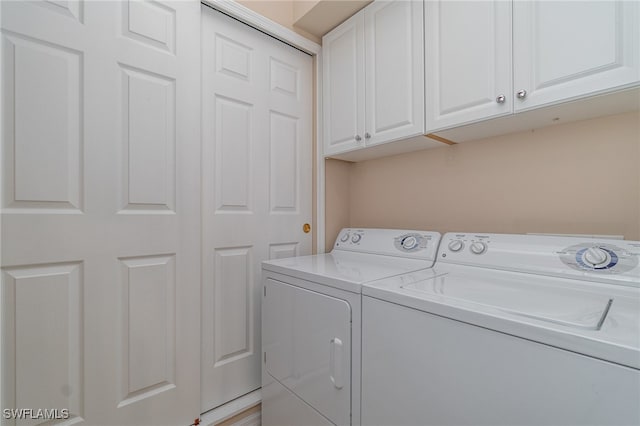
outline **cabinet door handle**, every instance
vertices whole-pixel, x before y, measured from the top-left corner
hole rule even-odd
[[[496,101],[497,103],[501,104],[505,103],[506,99],[505,95],[501,94],[497,96]]]
[[[343,354],[343,345],[342,340],[336,337],[330,340],[330,378],[335,388],[340,389],[344,386],[343,383],[342,358]]]
[[[527,91],[523,89],[523,90],[518,91],[516,94],[517,98],[522,99],[524,99],[526,96],[527,95]]]
[[[355,138],[356,141],[359,142],[363,139],[361,137],[360,135],[356,135]]]
[[[366,134],[365,132],[365,137],[366,139],[370,139],[371,137],[371,135],[367,132]]]

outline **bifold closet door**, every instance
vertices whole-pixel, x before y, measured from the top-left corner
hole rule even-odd
[[[0,304],[2,343],[1,408],[68,410],[71,419],[63,424],[112,425],[189,425],[199,414],[199,370],[200,226],[200,116],[200,2],[84,1],[2,2],[2,199],[2,260]],[[12,420],[2,418],[2,425],[42,424],[46,419]]]
[[[202,18],[203,114],[203,252],[202,329],[202,410],[206,411],[261,387],[260,330],[261,260],[311,254],[311,233],[303,233],[303,224],[311,222],[312,116],[312,58],[301,52],[216,11],[203,6]]]

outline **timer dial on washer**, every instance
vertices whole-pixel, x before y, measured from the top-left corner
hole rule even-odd
[[[357,243],[361,240],[362,236],[363,235],[358,234],[354,234],[351,239],[352,244],[353,243]]]
[[[414,248],[418,245],[418,241],[416,237],[411,235],[402,239],[401,244],[402,248],[406,250],[410,250]]]
[[[607,251],[602,249],[598,247],[591,247],[584,252],[583,257],[583,261],[588,265],[594,267],[599,267],[606,266],[611,261],[611,257]]]
[[[486,243],[485,243],[481,241],[476,241],[471,244],[470,249],[472,253],[477,254],[481,254],[485,252],[487,247]]]
[[[463,242],[460,240],[451,240],[453,241],[449,242],[448,247],[450,251],[457,252],[461,250],[464,246]]]
[[[349,234],[350,233],[346,232],[341,236],[340,241],[342,242],[346,242],[349,238]]]

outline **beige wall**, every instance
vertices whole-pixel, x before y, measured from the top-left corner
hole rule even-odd
[[[325,251],[330,251],[333,246],[336,237],[341,228],[350,226],[350,182],[352,163],[337,160],[327,159],[325,165]]]
[[[512,233],[539,232],[544,233],[621,234],[627,239],[640,240],[640,113],[635,112],[514,134],[353,164],[343,163],[336,166],[327,161],[327,246],[332,244],[341,226],[405,228],[446,231]],[[340,205],[347,200],[345,208]]]
[[[307,3],[302,0],[236,0],[237,2],[271,20],[278,23],[315,42],[321,44],[321,39],[301,29],[294,26],[295,19],[294,16],[294,6],[297,13],[302,13],[298,10],[301,6],[293,4],[298,2]]]

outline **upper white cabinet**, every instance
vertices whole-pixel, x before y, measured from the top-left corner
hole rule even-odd
[[[511,53],[511,2],[503,1],[470,1],[462,2],[446,1],[429,1],[425,2],[426,98],[426,120],[427,129],[437,129],[512,113],[513,103],[511,77],[512,68]]]
[[[339,26],[323,38],[323,132],[325,156],[363,147],[424,134],[424,80],[423,1],[375,1]]]
[[[640,3],[635,1],[514,1],[513,6],[514,74],[514,90],[516,95],[514,110],[519,111],[557,102],[590,95],[635,83],[640,80],[640,38],[639,25]]]
[[[396,0],[398,1],[376,1],[364,9],[365,21],[365,144],[373,145],[417,135],[424,133],[424,54],[423,27],[423,1],[416,1]]]
[[[497,1],[470,2],[427,1],[425,13],[426,89],[426,113],[427,131],[432,132],[527,110],[561,103],[635,85],[640,81],[640,41],[639,24],[640,3],[633,1]]]
[[[323,38],[323,133],[325,153],[332,153],[341,152],[356,148],[362,145],[364,136],[365,89],[364,70],[364,14],[361,12],[356,14]]]

